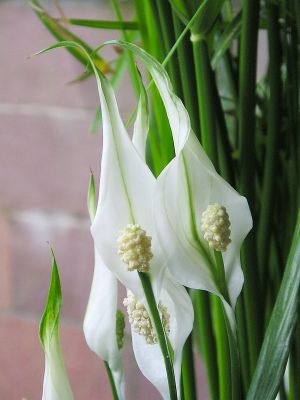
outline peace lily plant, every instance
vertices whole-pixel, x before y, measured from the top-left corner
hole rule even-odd
[[[103,124],[103,147],[99,199],[95,213],[92,180],[89,193],[89,209],[92,222],[92,232],[95,243],[95,272],[84,324],[84,331],[89,347],[108,363],[117,394],[121,399],[124,395],[119,347],[116,333],[117,295],[116,276],[129,292],[124,301],[132,328],[133,349],[139,366],[144,375],[156,386],[164,398],[180,396],[181,358],[183,346],[193,327],[193,308],[187,292],[176,280],[188,287],[201,288],[218,294],[231,306],[236,300],[242,285],[242,274],[239,263],[239,250],[243,239],[251,227],[250,212],[246,201],[218,176],[191,130],[188,115],[182,103],[174,93],[167,74],[158,62],[145,52],[134,45],[118,42],[140,56],[151,73],[164,102],[172,131],[176,156],[156,179],[146,163],[141,149],[147,129],[147,111],[142,100],[146,94],[142,91],[133,140],[129,136],[121,118],[111,84],[96,68],[91,58],[87,55],[96,75],[100,99]],[[195,180],[194,193],[203,192],[197,205],[198,221],[194,210],[197,199],[191,192],[191,180]],[[221,251],[225,253],[229,244],[232,249],[224,265]],[[231,234],[229,218],[225,206],[229,209],[232,220],[236,225]],[[74,43],[66,42],[52,47],[67,46],[79,47]],[[199,152],[192,150],[195,144],[200,148]],[[184,160],[189,157],[191,163],[187,166]],[[182,193],[183,201],[177,202]],[[139,143],[136,149],[134,143]]]
[[[80,19],[52,18],[36,0],[30,3],[42,22],[61,41],[39,53],[64,46],[87,69],[79,80],[95,74],[101,104],[93,126],[102,122],[103,145],[98,197],[92,174],[88,194],[88,207],[94,244],[94,273],[83,328],[88,347],[104,362],[114,400],[126,399],[125,367],[123,363],[123,348],[127,335],[131,336],[132,348],[140,371],[156,388],[163,399],[197,400],[197,373],[194,367],[196,347],[204,364],[211,400],[273,400],[277,395],[282,400],[300,398],[299,370],[299,340],[293,336],[297,319],[297,299],[300,281],[299,264],[299,221],[295,228],[298,204],[294,189],[297,175],[296,126],[296,96],[288,91],[298,84],[291,50],[297,48],[297,31],[299,10],[290,0],[280,10],[276,2],[264,2],[260,21],[258,0],[244,3],[236,13],[229,2],[204,0],[200,2],[176,0],[134,2],[138,21],[124,21],[117,0],[111,0],[118,21],[94,21]],[[57,264],[53,253],[52,276],[47,303],[41,323],[40,336],[45,352],[45,371],[43,399],[73,399],[61,352],[58,331],[61,301],[61,293]],[[124,65],[128,68],[138,103],[126,126],[121,117],[114,90]],[[93,50],[61,24],[121,30],[123,40],[110,40]],[[269,67],[266,78],[255,84],[256,46],[259,25],[268,32]],[[106,45],[118,49],[118,60],[110,65],[98,54]],[[272,203],[276,183],[279,192],[284,191],[291,211],[289,215],[277,199]],[[135,63],[138,58],[150,78],[147,87]],[[279,117],[283,107],[281,96],[286,96],[294,113],[285,109],[286,119]],[[280,160],[276,160],[280,128],[286,135],[286,141],[280,149]],[[275,47],[285,40],[284,64]],[[278,173],[284,183],[282,191],[275,174],[279,162],[285,167]],[[271,220],[274,209],[285,225]],[[138,30],[143,48],[133,44]],[[232,45],[236,39],[239,51],[238,59]],[[120,286],[126,294],[120,299]],[[267,108],[268,121],[263,117]],[[287,359],[289,363],[284,382]],[[132,135],[127,129],[132,124]]]

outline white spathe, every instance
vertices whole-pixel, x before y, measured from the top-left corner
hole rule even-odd
[[[159,300],[166,309],[170,316],[170,333],[168,337],[174,352],[174,370],[178,395],[180,399],[180,388],[181,368],[182,350],[185,342],[193,327],[194,318],[193,309],[190,298],[185,288],[181,285],[175,282],[167,271],[161,290]],[[164,399],[169,399],[169,392],[167,384],[167,377],[162,354],[158,344],[147,344],[144,337],[136,333],[131,329],[132,335],[133,348],[137,363],[141,371],[159,391]]]
[[[83,325],[84,334],[88,345],[102,360],[107,362],[111,370],[120,400],[125,398],[124,391],[125,385],[121,351],[118,347],[116,333],[117,294],[117,279],[111,271],[107,269],[100,256],[95,248],[95,257],[94,274],[88,303]]]
[[[193,308],[185,289],[178,284],[171,283],[165,274],[165,263],[155,234],[153,212],[153,200],[157,182],[147,165],[130,139],[120,116],[113,90],[110,84],[103,75],[96,73],[101,105],[103,125],[103,151],[102,155],[99,199],[96,214],[91,229],[96,249],[100,255],[105,266],[129,289],[141,300],[145,302],[144,292],[137,271],[128,271],[118,254],[118,238],[122,230],[129,224],[139,224],[146,234],[152,237],[151,248],[153,255],[150,264],[150,274],[153,290],[157,303],[166,299],[167,305],[170,309],[170,323],[173,330],[170,334],[170,341],[174,350],[176,379],[178,384],[178,394],[180,390],[181,358],[182,349],[187,338],[192,329],[193,321]],[[167,399],[168,387],[167,379],[162,379],[158,385],[152,373],[153,366],[157,365],[157,354],[153,352],[153,345],[146,345],[143,350],[146,362],[138,359],[139,347],[137,342],[133,340],[134,351],[139,365],[143,373],[158,389],[166,400]],[[135,130],[147,123],[138,121]],[[168,298],[167,294],[169,290],[173,291]],[[180,314],[180,323],[176,320]]]

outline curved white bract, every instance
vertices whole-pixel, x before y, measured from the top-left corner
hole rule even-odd
[[[94,273],[90,295],[84,320],[83,328],[86,341],[91,350],[95,352],[102,360],[107,362],[112,372],[115,384],[120,400],[124,398],[124,375],[121,355],[121,351],[118,347],[116,332],[117,295],[117,279],[106,267],[95,248],[95,260]]]

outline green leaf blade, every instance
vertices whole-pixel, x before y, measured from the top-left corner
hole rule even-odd
[[[72,41],[79,44],[82,47],[90,54],[92,54],[93,61],[97,68],[104,74],[112,72],[110,65],[101,57],[96,54],[91,47],[77,36],[57,22],[57,20],[53,18],[42,8],[37,0],[29,2],[29,3],[33,9],[40,20],[52,35],[59,41]],[[80,47],[70,47],[66,50],[75,58],[85,67],[88,65],[88,61],[84,53]]]
[[[93,221],[96,214],[97,204],[97,200],[95,188],[94,177],[92,172],[91,171],[90,178],[88,192],[87,201],[87,205],[89,213],[90,219],[92,221]]]
[[[63,19],[59,19],[60,22],[67,24],[79,26],[99,29],[120,30],[138,30],[139,26],[138,22],[134,21],[120,21],[98,20],[79,19],[71,18],[65,18]]]
[[[252,382],[247,396],[247,400],[253,400],[257,399],[272,400],[276,397],[285,369],[291,342],[298,315],[298,303],[300,283],[300,212],[299,210],[297,223],[291,248],[283,279],[266,333]]]
[[[46,304],[41,320],[40,325],[39,333],[40,339],[44,348],[46,348],[53,335],[54,334],[58,334],[58,329],[62,299],[61,287],[57,264],[53,251],[51,249],[52,255],[52,270],[50,284]]]
[[[209,1],[207,2],[203,1],[202,4],[206,3],[205,4],[205,5],[202,12],[197,19],[194,24],[191,30],[195,35],[208,35],[212,29],[214,25],[219,14],[220,13],[224,3],[224,0],[217,0],[213,1]]]
[[[226,28],[222,34],[219,38],[217,42],[214,50],[214,54],[212,58],[211,65],[212,63],[212,68],[215,69],[218,63],[228,49],[231,45],[234,39],[236,39],[239,35],[241,31],[241,19],[242,15],[241,11],[240,11]]]

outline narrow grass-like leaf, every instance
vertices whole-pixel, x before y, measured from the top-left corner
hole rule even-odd
[[[220,12],[224,2],[224,0],[213,0],[215,1],[210,1],[205,3],[205,8],[204,6],[203,11],[199,16],[192,27],[192,31],[196,34],[206,35],[210,32],[213,27],[216,20]],[[195,3],[198,5],[198,2]]]
[[[169,0],[174,10],[178,16],[182,21],[182,22],[186,24],[187,23],[189,19],[188,17],[190,13],[188,7],[188,3],[183,0]]]
[[[41,6],[37,0],[30,0],[29,3],[35,12],[38,17],[45,26],[49,31],[57,40],[62,41],[73,41],[79,44],[90,54],[92,54],[92,58],[94,63],[99,70],[103,73],[107,73],[112,72],[112,69],[108,63],[101,57],[94,53],[92,49],[83,41],[78,37],[58,23],[56,19],[52,18]],[[78,47],[66,48],[84,67],[88,66],[88,61],[86,57],[84,52]]]
[[[117,88],[120,82],[126,67],[127,63],[127,55],[124,51],[119,57],[116,62],[111,80],[110,80],[113,87]],[[90,127],[90,133],[95,134],[101,123],[102,119],[102,117],[100,107],[98,107]],[[131,42],[135,40],[137,36],[138,32],[130,32],[129,37],[129,41]]]
[[[130,52],[126,52],[126,55],[128,67],[128,71],[129,71],[133,86],[136,96],[138,99],[139,91],[139,79],[132,54]],[[122,23],[123,21],[122,13],[117,0],[111,0],[112,7],[113,9],[118,22]],[[124,30],[123,29],[121,34],[124,41],[131,41],[129,34],[129,33]]]
[[[138,22],[134,21],[119,21],[97,20],[80,19],[70,18],[61,18],[63,19],[59,19],[56,21],[61,22],[67,24],[80,26],[94,28],[99,29],[122,30],[138,30],[139,28]]]
[[[213,70],[214,69],[215,69],[219,61],[220,61],[224,54],[231,45],[233,41],[234,40],[238,37],[241,31],[241,18],[242,14],[240,11],[231,22],[231,23],[226,26],[226,28],[216,42],[213,56],[211,62]]]
[[[299,304],[300,272],[300,212],[299,210],[297,224],[295,230],[292,244],[280,289],[265,336],[255,372],[246,400],[254,400],[258,399],[271,400],[275,399],[277,393],[284,373],[289,352],[292,337],[297,320]]]

